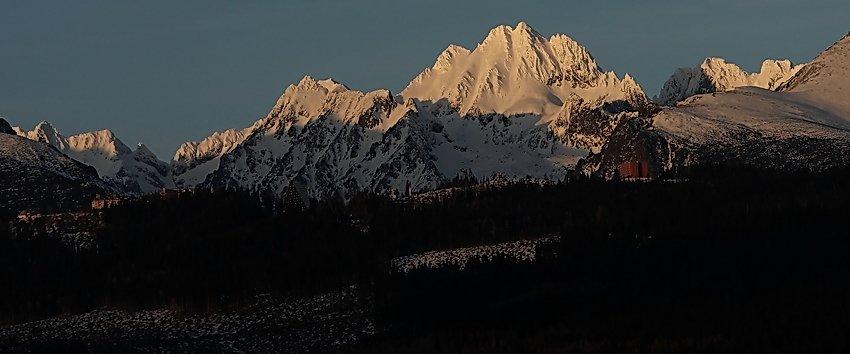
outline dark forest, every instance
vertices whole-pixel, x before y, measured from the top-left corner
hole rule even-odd
[[[287,209],[278,196],[254,194],[238,190],[199,190],[169,196],[149,195],[102,211],[102,225],[88,250],[76,250],[46,236],[45,230],[0,230],[0,323],[14,323],[88,311],[105,306],[132,310],[164,307],[193,314],[238,307],[257,293],[308,295],[357,284],[363,301],[371,302],[378,335],[350,350],[374,352],[700,352],[847,352],[850,321],[850,168],[816,172],[777,172],[742,167],[714,166],[692,168],[686,179],[675,181],[630,182],[575,178],[547,186],[519,181],[500,188],[465,188],[435,203],[418,203],[362,192],[346,204],[330,202],[314,203],[307,211]],[[530,264],[506,259],[471,265],[463,270],[448,268],[424,269],[401,275],[390,270],[390,259],[417,253],[556,235],[562,238],[549,251],[553,256]],[[14,220],[15,214],[4,212],[3,224]]]

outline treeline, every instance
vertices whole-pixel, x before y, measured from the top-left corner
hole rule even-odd
[[[362,234],[353,228],[343,207],[325,203],[307,212],[282,212],[283,207],[277,198],[234,190],[198,191],[167,197],[151,195],[103,211],[104,227],[98,233],[90,251],[74,252],[74,248],[42,235],[20,235],[14,240],[3,236],[0,247],[0,281],[5,285],[0,293],[0,310],[3,322],[14,322],[66,313],[76,313],[103,306],[136,309],[166,307],[190,313],[214,310],[224,306],[238,306],[241,300],[266,292],[300,295],[335,289],[344,284],[355,284],[372,265],[373,259]]]

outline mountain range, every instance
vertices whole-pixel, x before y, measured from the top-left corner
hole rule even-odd
[[[610,177],[616,175],[619,164],[624,161],[636,160],[649,162],[653,175],[660,176],[684,166],[724,163],[788,170],[821,170],[850,163],[850,61],[850,33],[809,63],[790,72],[797,72],[786,79],[780,75],[775,88],[754,86],[728,87],[723,91],[691,96],[683,94],[684,99],[662,109],[656,114],[631,120],[619,126],[600,153],[590,153],[577,168],[580,172]],[[728,83],[736,80],[716,80]]]
[[[631,76],[602,70],[587,50],[565,35],[544,37],[522,22],[515,26],[496,26],[474,50],[451,45],[398,95],[385,90],[359,92],[331,79],[316,80],[308,76],[285,90],[267,116],[247,128],[216,133],[200,142],[184,142],[169,164],[158,159],[142,143],[133,151],[107,130],[64,137],[49,123],[43,122],[30,131],[14,128],[16,134],[54,147],[53,151],[94,168],[105,188],[128,194],[149,193],[163,188],[238,187],[259,192],[283,193],[294,180],[307,185],[310,198],[346,200],[359,191],[430,190],[458,175],[525,177],[560,179],[575,172],[614,178],[620,162],[637,160],[649,162],[653,176],[663,176],[683,166],[723,162],[750,164],[762,167],[820,169],[850,163],[850,105],[848,99],[850,40],[846,36],[808,64],[794,65],[788,60],[765,60],[759,73],[748,73],[721,58],[709,58],[694,68],[679,68],[651,101]],[[60,159],[51,151],[49,159]]]

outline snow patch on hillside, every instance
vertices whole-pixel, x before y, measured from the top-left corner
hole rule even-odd
[[[401,257],[391,260],[391,266],[395,271],[407,273],[413,270],[424,268],[440,268],[450,266],[455,266],[462,270],[470,261],[491,262],[496,258],[512,258],[519,262],[533,262],[537,258],[539,247],[554,244],[560,241],[560,236],[551,236],[532,240],[522,240],[492,245],[479,246],[440,251],[435,251]]]

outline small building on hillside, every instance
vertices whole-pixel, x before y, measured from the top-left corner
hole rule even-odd
[[[121,201],[117,195],[113,195],[112,197],[108,198],[101,198],[100,195],[96,195],[95,199],[91,203],[93,210],[103,210],[103,209],[118,205]]]
[[[285,208],[289,210],[298,210],[303,211],[309,208],[310,204],[307,185],[301,181],[297,181],[293,179],[287,188],[283,199]]]
[[[649,172],[649,167],[648,163],[644,162],[636,161],[627,161],[629,162],[624,162],[620,165],[619,174],[620,178],[624,180],[648,180],[651,178]]]

